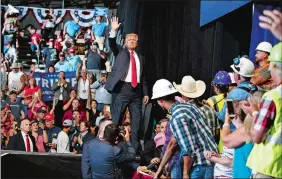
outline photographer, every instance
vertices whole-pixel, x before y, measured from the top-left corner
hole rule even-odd
[[[84,144],[83,150],[81,167],[82,171],[82,178],[122,178],[120,174],[119,170],[117,166],[123,162],[131,162],[135,160],[135,151],[131,144],[129,140],[129,134],[126,128],[124,137],[125,143],[121,148],[116,145],[120,131],[118,125],[114,124],[110,124],[105,127],[103,139],[96,138],[96,139],[89,141]]]
[[[107,83],[107,72],[104,70],[102,70],[100,80],[97,81],[89,87],[92,89],[96,89],[96,92],[95,99],[98,103],[97,109],[100,111],[102,111],[105,104],[110,105],[112,101],[112,95],[104,88],[106,83]]]

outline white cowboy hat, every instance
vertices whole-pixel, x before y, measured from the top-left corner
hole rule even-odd
[[[18,63],[13,63],[10,68],[12,69],[16,69],[19,68]]]
[[[204,82],[199,80],[197,81],[195,81],[193,77],[189,76],[184,76],[182,80],[181,85],[177,85],[174,81],[173,84],[174,86],[177,90],[180,93],[184,96],[190,98],[197,98],[203,95],[206,89],[206,86]]]

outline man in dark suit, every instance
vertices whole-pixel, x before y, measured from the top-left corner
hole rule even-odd
[[[24,118],[21,122],[21,132],[18,133],[10,138],[7,148],[7,150],[25,151],[28,152],[38,152],[35,141],[35,138],[31,135],[30,134],[30,122],[28,118]]]
[[[126,107],[128,107],[130,112],[131,120],[131,141],[133,146],[138,153],[140,148],[139,137],[138,133],[140,125],[141,118],[142,98],[144,94],[144,103],[147,104],[149,100],[146,80],[144,74],[144,65],[145,61],[143,57],[135,52],[136,47],[137,48],[138,34],[127,34],[125,41],[125,48],[120,47],[116,43],[116,31],[119,27],[118,18],[113,17],[111,24],[111,30],[109,40],[109,44],[111,49],[113,53],[116,58],[111,72],[108,78],[108,80],[105,86],[105,89],[112,93],[113,97],[112,108],[111,107],[113,123],[120,124],[122,120],[123,114],[125,111]]]
[[[61,71],[58,75],[59,79],[57,83],[56,81],[53,85],[52,89],[54,93],[54,100],[58,100],[57,101],[55,108],[55,125],[58,127],[62,127],[62,121],[64,114],[62,111],[63,111],[63,105],[64,101],[66,101],[70,98],[70,94],[71,84],[66,81],[65,78],[65,72]]]
[[[120,174],[119,165],[124,162],[129,163],[135,161],[135,152],[129,140],[129,132],[126,130],[124,137],[125,142],[123,146],[120,147],[116,146],[117,139],[119,134],[119,127],[115,124],[108,124],[105,128],[104,134],[102,139],[98,138],[98,137],[92,140],[88,141],[84,144],[82,158],[81,162],[82,178],[104,179],[113,178],[121,178],[122,172]]]

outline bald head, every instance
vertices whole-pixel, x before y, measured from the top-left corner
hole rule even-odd
[[[21,130],[26,133],[30,132],[30,123],[29,119],[25,118],[27,119],[23,119],[21,122]]]

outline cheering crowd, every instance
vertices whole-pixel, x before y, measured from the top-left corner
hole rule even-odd
[[[82,154],[81,169],[83,178],[251,178],[282,178],[282,42],[272,46],[268,41],[257,44],[255,61],[257,66],[246,55],[234,58],[229,72],[221,71],[216,73],[211,84],[215,95],[205,100],[201,100],[207,85],[202,81],[189,76],[184,76],[180,85],[162,78],[154,83],[152,97],[167,114],[166,119],[158,119],[158,123],[154,126],[154,137],[141,144],[139,135],[142,103],[148,105],[149,97],[144,70],[144,58],[135,52],[138,40],[138,34],[126,34],[124,48],[116,44],[116,35],[120,24],[115,16],[108,23],[108,17],[96,17],[96,24],[82,32],[77,21],[68,21],[64,26],[63,32],[55,39],[54,30],[55,17],[52,8],[42,27],[42,38],[35,28],[29,28],[31,51],[43,61],[46,67],[45,71],[51,73],[58,72],[58,79],[52,86],[54,96],[53,101],[43,101],[42,97],[44,92],[37,84],[33,75],[37,70],[37,64],[31,64],[29,73],[25,73],[17,52],[21,32],[18,28],[18,21],[12,14],[6,13],[2,33],[5,37],[1,63],[1,149],[35,152]],[[266,10],[260,18],[260,26],[271,31],[275,37],[282,41],[282,12]],[[106,71],[107,57],[105,41],[109,41],[110,50],[116,58],[111,71]],[[65,72],[76,72],[77,88],[73,89],[65,77]],[[84,39],[85,54],[82,59],[77,54],[77,41],[80,37]],[[105,30],[110,26],[108,36]],[[140,162],[135,159],[140,156]]]

